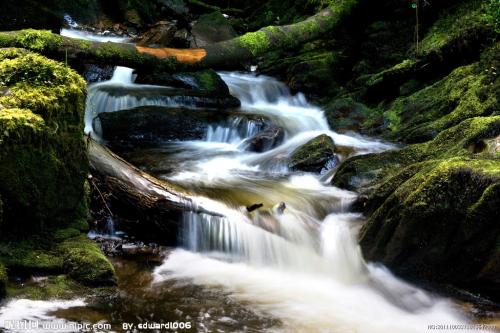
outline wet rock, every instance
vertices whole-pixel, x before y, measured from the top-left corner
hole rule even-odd
[[[85,79],[88,84],[100,82],[105,81],[111,79],[114,70],[114,66],[99,66],[92,64],[85,64],[82,75]]]
[[[262,131],[244,141],[242,144],[245,150],[255,152],[263,152],[271,149],[281,144],[284,138],[284,129],[275,125],[271,124],[266,128]]]
[[[229,22],[220,12],[217,11],[209,14],[201,15],[198,20],[193,26],[191,32],[194,38],[194,40],[190,47],[203,47],[210,44],[231,39],[238,35]]]
[[[208,91],[178,88],[164,87],[150,87],[146,88],[139,86],[129,86],[125,87],[111,86],[99,87],[95,94],[95,98],[99,98],[105,96],[112,105],[111,99],[118,100],[126,99],[129,107],[139,106],[147,100],[147,105],[153,105],[174,106],[190,108],[202,108],[225,109],[235,108],[240,106],[240,101],[236,98],[230,95],[218,94]],[[108,105],[106,111],[114,111],[108,108],[112,107]]]
[[[500,213],[500,173],[489,161],[455,160],[428,163],[421,171],[409,176],[404,174],[405,182],[395,179],[391,181],[400,185],[372,215],[361,231],[360,243],[367,259],[383,262],[398,273],[413,278],[465,285],[471,288],[485,292],[495,299],[500,299],[499,289],[498,266],[499,251],[496,243],[500,235],[497,218]]]
[[[215,103],[208,103],[218,108],[225,107],[239,107],[240,101],[229,93],[229,88],[219,75],[214,71],[209,69],[207,70],[188,72],[183,72],[174,74],[166,73],[148,73],[138,72],[135,82],[141,84],[148,84],[166,86],[181,89],[176,93],[182,93],[188,96],[205,96],[207,100],[213,97]],[[213,107],[205,103],[198,106]],[[170,95],[176,91],[171,89]]]
[[[163,141],[190,140],[199,140],[203,138],[210,123],[214,123],[224,120],[220,113],[203,110],[193,110],[178,108],[172,108],[148,106],[133,109],[114,112],[101,113],[94,122],[99,121],[102,132],[103,139],[113,142],[131,142],[142,143]]]
[[[200,140],[205,138],[209,127],[215,128],[220,125],[237,130],[246,130],[248,122],[254,122],[256,127],[263,126],[268,121],[262,117],[249,114],[242,115],[238,113],[198,109],[198,110],[168,107],[147,106],[114,112],[101,113],[94,121],[94,127],[99,128],[104,139],[114,144],[123,143],[131,143],[137,145],[148,145],[166,141]]]
[[[336,166],[339,161],[337,156],[335,153],[335,146],[332,138],[324,134],[322,134],[308,142],[294,151],[290,157],[289,166],[290,170],[320,173],[324,172]]]
[[[143,46],[164,46],[162,47],[170,46],[176,34],[177,30],[176,24],[172,22],[166,21],[160,21],[154,25],[147,31],[140,35],[136,38],[134,40],[138,45]]]
[[[171,42],[171,46],[175,48],[189,48],[191,44],[194,40],[194,38],[190,32],[186,29],[184,28],[176,31],[173,38]]]

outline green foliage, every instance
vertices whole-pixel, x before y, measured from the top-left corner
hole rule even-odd
[[[500,0],[485,0],[484,2],[485,12],[483,17],[488,24],[490,26],[494,29],[496,33],[500,33]]]

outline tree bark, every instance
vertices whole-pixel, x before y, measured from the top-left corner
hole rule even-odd
[[[151,240],[169,244],[175,244],[178,234],[179,225],[182,221],[182,214],[187,211],[203,213],[218,216],[223,215],[209,211],[197,205],[182,189],[153,177],[136,168],[95,141],[90,140],[88,145],[90,165],[93,175],[91,182],[97,187],[100,192],[106,194],[101,198],[106,201],[107,208],[122,225],[120,227],[142,239]]]
[[[37,37],[34,30],[28,30],[5,32],[0,32],[0,47],[23,47],[60,60],[120,65],[136,68],[149,68],[170,71],[202,69],[206,68],[223,69],[239,67],[243,63],[250,61],[270,51],[288,49],[297,47],[304,43],[315,39],[335,28],[344,17],[348,16],[357,3],[357,0],[338,0],[325,9],[303,21],[293,24],[281,26],[271,26],[225,41],[212,44],[204,48],[192,49],[155,48],[136,46],[132,44],[91,42],[65,37],[44,32]]]

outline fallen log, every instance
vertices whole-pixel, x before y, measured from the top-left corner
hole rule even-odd
[[[0,32],[0,47],[20,47],[44,54],[49,57],[69,62],[73,61],[104,64],[120,65],[144,70],[148,68],[170,72],[182,70],[192,70],[206,68],[223,69],[239,67],[244,63],[256,58],[270,51],[282,50],[295,48],[306,42],[316,39],[334,28],[348,15],[357,4],[357,0],[337,0],[316,14],[301,22],[282,26],[270,26],[229,40],[208,45],[204,48],[190,49],[157,48],[143,47],[125,43],[107,43],[87,41],[61,36],[48,31],[28,30]]]
[[[120,222],[120,227],[140,238],[160,242],[164,244],[175,244],[178,234],[178,230],[182,221],[182,214],[188,211],[218,216],[222,215],[205,209],[196,204],[185,191],[174,185],[155,178],[133,166],[94,140],[88,140],[89,161],[92,173],[91,183],[98,187],[100,192],[105,193],[106,203],[114,218]]]

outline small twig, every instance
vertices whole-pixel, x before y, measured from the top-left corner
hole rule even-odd
[[[94,182],[92,176],[90,176],[89,179],[91,183],[95,188],[98,192],[101,199],[102,199],[103,203],[110,215],[110,217],[113,217],[113,214],[106,202],[106,201],[102,193],[99,189],[97,185]]]

